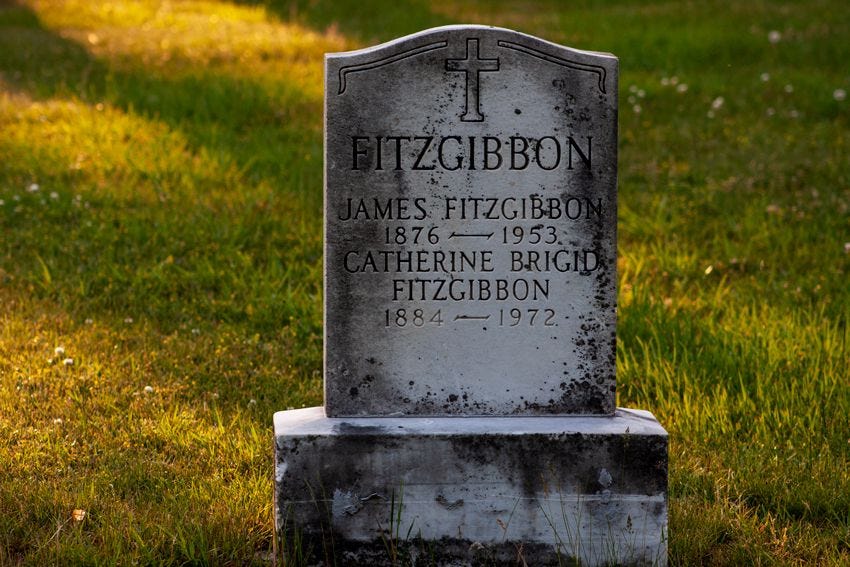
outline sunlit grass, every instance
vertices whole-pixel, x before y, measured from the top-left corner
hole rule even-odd
[[[259,83],[287,81],[294,83],[308,96],[320,99],[322,92],[321,68],[314,64],[327,51],[340,51],[352,44],[331,30],[315,31],[300,25],[279,21],[260,6],[248,6],[224,2],[164,2],[152,1],[95,3],[83,1],[45,0],[33,3],[46,27],[62,27],[62,36],[85,46],[90,53],[113,64],[118,68],[139,69],[140,63],[148,74],[162,73],[171,78],[184,73],[192,74],[212,68],[220,75],[248,78]],[[273,73],[287,76],[264,77]]]
[[[321,402],[321,168],[322,56],[437,25],[464,22],[503,25],[580,48],[609,51],[620,56],[620,271],[618,375],[620,405],[650,409],[670,431],[671,557],[676,564],[835,564],[850,562],[850,359],[847,324],[850,310],[850,162],[848,152],[850,14],[841,3],[739,4],[500,2],[270,2],[34,1],[0,6],[0,464],[0,564],[267,564],[272,542],[272,412]]]

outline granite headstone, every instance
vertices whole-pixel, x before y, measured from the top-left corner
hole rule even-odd
[[[358,53],[329,55],[326,60],[325,327],[325,406],[329,416],[612,414],[615,402],[617,94],[617,60],[612,56],[571,50],[527,36],[507,35],[499,29],[478,27],[455,36],[421,34]]]
[[[325,406],[275,413],[276,528],[285,558],[310,564],[393,565],[399,562],[446,565],[513,564],[520,556],[527,564],[666,565],[667,485],[667,433],[649,412],[615,408],[616,288],[617,59],[613,55],[573,50],[508,30],[482,26],[449,26],[429,30],[372,48],[326,56],[325,137]]]

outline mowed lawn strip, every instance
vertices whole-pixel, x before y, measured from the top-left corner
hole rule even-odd
[[[272,412],[321,403],[322,56],[447,23],[487,23],[509,27],[574,47],[612,52],[620,57],[619,405],[650,409],[670,431],[670,551],[674,565],[845,564],[850,561],[850,164],[850,43],[850,11],[840,1],[809,4],[477,2],[432,6],[424,2],[178,2],[28,1],[0,6],[0,464],[0,564],[268,564],[272,555]]]

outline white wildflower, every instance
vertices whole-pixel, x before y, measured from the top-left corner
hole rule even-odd
[[[127,324],[132,324],[134,321],[132,317],[127,317],[124,319],[124,323]]]
[[[677,85],[676,89],[678,93],[683,93],[687,92],[688,88],[688,85],[684,83]]]
[[[764,72],[760,74],[760,80],[763,82],[768,82],[770,79],[770,74],[766,72]]]
[[[53,418],[53,423],[57,425],[61,425],[63,423],[63,419],[61,418],[55,418],[54,420]]]
[[[670,78],[670,84],[673,85],[677,85],[679,81],[679,78],[676,76],[674,76]]]
[[[846,90],[839,88],[833,91],[833,96],[834,100],[839,101],[843,101],[847,98],[847,94]]]
[[[40,189],[40,188],[39,184],[35,183],[31,183],[27,188],[27,192],[32,193],[37,193]]]
[[[635,93],[638,91],[638,87],[637,86],[633,84],[634,85],[630,85],[629,90],[629,92],[634,93]]]
[[[253,405],[252,406],[257,404],[257,400],[252,398],[252,399],[249,400],[249,405]]]
[[[63,356],[65,353],[65,348],[62,346],[57,346],[54,350],[54,354],[58,356]]]
[[[73,366],[74,364],[74,359],[72,358],[65,358],[62,362],[63,365],[67,367]]]
[[[0,206],[3,206],[5,203],[6,202],[2,199],[0,199]]]
[[[94,323],[94,320],[91,318],[86,318],[84,322],[86,323],[84,324],[90,325]]]
[[[660,81],[661,85],[664,86],[668,86],[670,83],[670,79],[667,77],[663,77]]]
[[[850,242],[846,242],[845,244],[844,242],[844,251],[846,254],[850,254]]]
[[[707,117],[711,119],[712,119],[715,117],[715,113],[713,110],[709,110],[707,113]]]
[[[642,112],[642,108],[641,105],[637,104],[636,103],[633,107],[633,111],[635,114],[639,114]]]
[[[784,87],[784,91],[789,94],[794,92],[794,89],[793,85],[789,84],[786,84]]]
[[[771,107],[768,107],[766,110],[766,115],[769,116],[773,116],[775,113],[775,109]]]
[[[144,387],[144,392],[147,394],[152,394],[154,393],[154,389],[152,386],[148,385]]]
[[[200,329],[196,328],[192,328],[191,331],[192,334],[195,335],[200,335],[201,332]]]
[[[781,34],[779,31],[775,30],[771,30],[768,34],[768,41],[772,44],[776,44],[780,42],[782,38]]]
[[[644,98],[646,94],[645,90],[641,89],[639,89],[636,93],[639,99],[640,98]]]
[[[718,96],[720,97],[715,98],[712,103],[711,105],[712,109],[717,110],[721,108],[724,104],[725,100],[722,96]]]
[[[59,194],[56,192],[54,191],[50,193],[50,197],[52,200],[56,200],[59,198]]]

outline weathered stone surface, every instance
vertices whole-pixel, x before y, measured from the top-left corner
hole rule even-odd
[[[320,407],[275,413],[277,522],[287,555],[300,554],[311,564],[372,565],[390,565],[394,556],[437,565],[514,564],[519,553],[529,565],[569,564],[576,557],[585,565],[666,565],[667,479],[667,433],[647,411],[620,410],[612,417],[326,418]]]
[[[529,565],[666,565],[667,490],[667,434],[649,412],[615,409],[617,61],[613,56],[569,49],[507,30],[478,26],[452,26],[430,30],[363,51],[329,55],[326,61],[325,208],[325,407],[276,413],[276,527],[287,557],[299,564],[380,565],[408,564],[467,565],[516,564],[519,556]]]
[[[403,415],[483,415],[612,414],[615,400],[617,88],[617,59],[610,55],[573,50],[505,29],[476,26],[452,26],[430,30],[362,51],[326,56],[325,405],[330,416]]]

